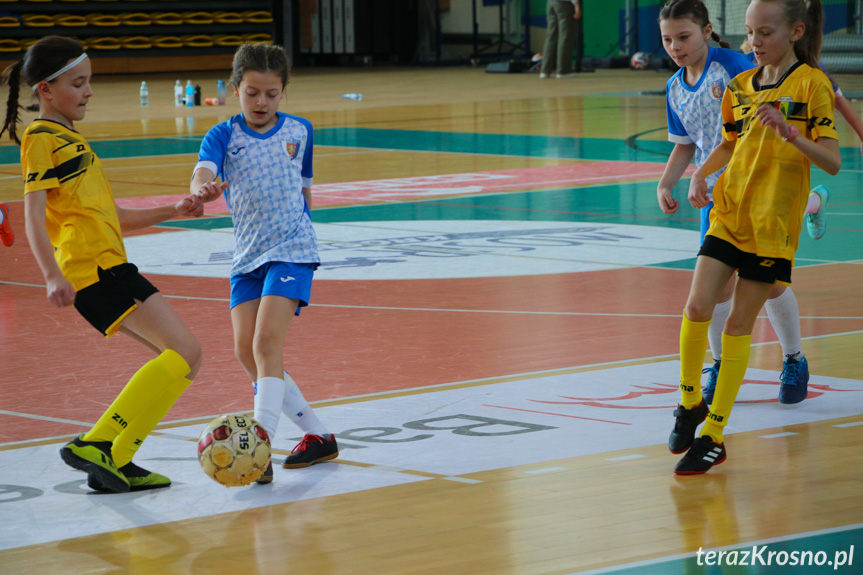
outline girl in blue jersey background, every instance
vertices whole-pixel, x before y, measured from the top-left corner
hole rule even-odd
[[[750,57],[729,48],[713,30],[706,6],[699,0],[672,0],[661,9],[659,20],[662,40],[668,54],[681,69],[667,82],[666,91],[669,140],[675,144],[657,188],[659,206],[665,214],[675,214],[680,204],[672,197],[672,190],[694,158],[697,166],[701,166],[709,154],[722,140],[721,99],[730,80],[740,73],[755,67]],[[798,301],[790,287],[777,283],[764,307],[777,334],[784,357],[779,398],[782,403],[797,403],[805,398],[809,376],[808,363],[802,351]],[[707,384],[702,392],[706,403],[711,404],[721,363],[722,345],[722,331],[732,306],[731,299],[735,282],[733,277],[724,289],[714,310],[707,336],[715,365],[704,370],[708,375]],[[712,201],[701,210],[701,236],[702,242],[710,223],[709,215],[713,205]],[[812,192],[817,201],[811,202],[806,212],[817,212],[822,202],[818,192]],[[706,178],[709,194],[723,170],[719,170]],[[711,38],[723,47],[718,48],[707,45]]]
[[[290,75],[289,57],[281,46],[246,43],[235,54],[230,82],[243,112],[212,128],[203,139],[190,190],[204,201],[211,201],[223,194],[233,219],[235,245],[231,277],[231,312],[236,357],[255,385],[254,416],[274,439],[281,411],[305,432],[305,436],[283,463],[286,468],[306,467],[338,456],[336,439],[319,420],[284,367],[284,344],[293,316],[309,303],[313,273],[320,263],[310,211],[313,170],[313,131],[309,120],[278,112]],[[273,477],[272,463],[258,483],[270,483]]]

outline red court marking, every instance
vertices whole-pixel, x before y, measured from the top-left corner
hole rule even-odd
[[[499,192],[566,188],[586,185],[659,178],[663,172],[664,164],[644,162],[592,162],[565,165],[418,177],[375,180],[317,185],[313,186],[313,204],[317,207],[351,204],[362,204],[481,194]],[[123,207],[152,207],[177,201],[184,195],[163,195],[120,199],[116,202]],[[207,214],[223,214],[228,212],[224,199],[220,199],[207,205]]]

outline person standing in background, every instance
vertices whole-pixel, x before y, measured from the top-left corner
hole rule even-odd
[[[548,78],[553,71],[557,69],[556,75],[558,79],[574,76],[573,65],[573,51],[578,30],[575,21],[581,19],[581,6],[579,0],[547,0],[547,35],[543,51],[543,57],[540,75],[541,79]]]

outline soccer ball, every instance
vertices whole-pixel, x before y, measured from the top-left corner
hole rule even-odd
[[[261,477],[269,465],[271,457],[270,440],[266,431],[255,419],[241,414],[225,414],[213,419],[203,430],[198,442],[198,460],[204,472],[216,482],[227,487],[247,485]]]
[[[631,57],[630,64],[633,69],[638,70],[646,69],[649,65],[652,57],[648,54],[643,52],[637,52]]]

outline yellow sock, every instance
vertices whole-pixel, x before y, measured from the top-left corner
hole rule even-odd
[[[681,404],[685,409],[691,409],[696,406],[702,401],[701,388],[701,378],[705,355],[708,344],[707,335],[710,321],[702,322],[694,322],[688,319],[684,312],[680,335],[681,374],[680,378]]]
[[[177,400],[192,382],[183,376],[170,383],[162,395],[158,397],[123,430],[115,439],[112,448],[112,458],[118,468],[130,462],[145,439],[165,416]]]
[[[723,443],[723,431],[727,423],[748,366],[751,348],[751,335],[737,336],[730,336],[722,333],[722,362],[710,411],[707,417],[707,421],[702,431],[701,436],[709,435],[716,443]]]
[[[147,363],[138,370],[91,430],[84,434],[84,441],[112,441],[139,415],[152,403],[155,398],[163,394],[170,384],[190,372],[190,368],[182,356],[171,350],[165,350],[162,354]]]

